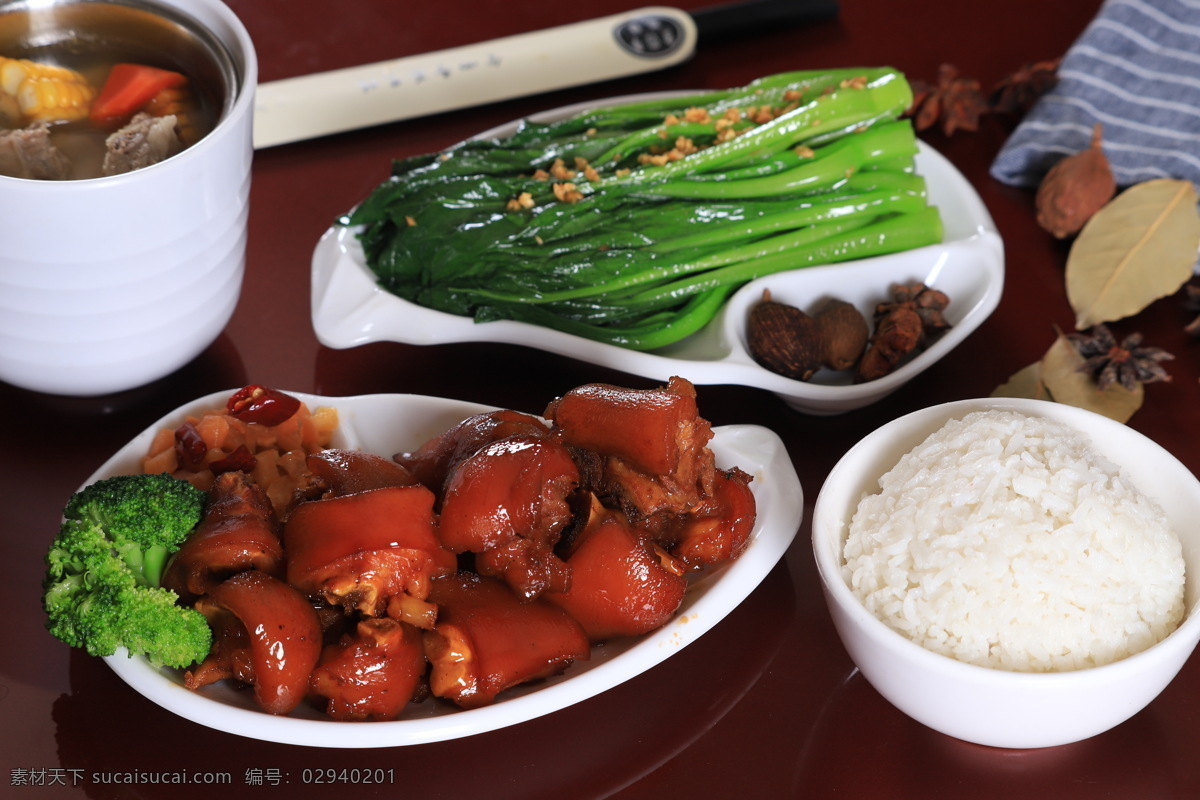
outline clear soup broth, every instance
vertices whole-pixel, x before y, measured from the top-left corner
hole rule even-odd
[[[91,179],[147,166],[191,146],[211,132],[236,97],[239,81],[232,58],[211,33],[176,9],[133,0],[78,1],[49,4],[32,0],[0,3],[0,175],[38,179]],[[153,161],[123,161],[109,153],[114,149],[131,152],[146,142],[112,141],[125,127],[112,121],[102,124],[85,115],[80,118],[36,120],[17,109],[13,96],[5,94],[4,68],[15,68],[17,77],[35,74],[28,64],[49,65],[73,71],[90,89],[89,105],[94,104],[115,64],[143,65],[182,74],[187,81],[167,95],[159,95],[154,106],[142,110],[161,119],[172,113],[176,139],[154,154]],[[44,152],[45,139],[56,153]],[[9,79],[10,91],[17,81]]]

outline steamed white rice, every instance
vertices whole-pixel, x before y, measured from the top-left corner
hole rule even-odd
[[[968,663],[1016,671],[1063,671],[1102,665],[1134,654],[1161,640],[1179,625],[1184,613],[1184,565],[1180,543],[1160,506],[1139,491],[1081,435],[1055,422],[993,409],[951,421],[905,456],[879,480],[881,491],[863,498],[850,524],[844,548],[843,577],[867,608],[892,628],[931,650]]]

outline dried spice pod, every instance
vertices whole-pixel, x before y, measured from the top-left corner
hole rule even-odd
[[[860,310],[852,304],[840,299],[832,298],[822,304],[813,315],[819,329],[822,342],[822,362],[827,368],[835,370],[847,370],[853,368],[858,362],[864,351],[870,336],[869,324]]]
[[[950,303],[948,295],[919,281],[907,283],[895,283],[890,286],[891,299],[887,302],[878,304],[875,310],[876,322],[899,307],[906,307],[916,311],[921,319],[924,331],[928,335],[933,336],[951,327],[943,313]]]
[[[1066,238],[1079,232],[1090,218],[1112,199],[1116,192],[1116,184],[1110,165],[1102,147],[1102,127],[1098,122],[1094,127],[1091,143],[1085,150],[1062,159],[1049,170],[1041,182],[1036,197],[1037,220],[1039,225],[1057,238]]]
[[[908,306],[899,306],[879,318],[867,349],[859,361],[856,371],[856,377],[860,382],[877,379],[889,373],[907,356],[920,348],[924,338],[924,324],[916,310]]]
[[[799,308],[772,300],[768,289],[764,290],[763,298],[750,309],[747,325],[747,340],[751,356],[765,368],[790,378],[806,381],[822,366],[822,345],[820,332],[814,319]]]

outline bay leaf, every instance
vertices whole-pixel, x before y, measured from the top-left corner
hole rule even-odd
[[[1000,385],[990,395],[997,398],[1016,398],[1049,400],[1053,399],[1041,378],[1041,362],[1039,361],[1025,367],[1012,375],[1005,383]]]
[[[1115,382],[1101,392],[1089,373],[1078,371],[1084,360],[1073,343],[1061,333],[1040,361],[1040,378],[1055,401],[1093,411],[1122,423],[1127,422],[1142,405],[1144,398],[1144,388],[1140,383],[1131,391]]]
[[[1066,284],[1068,300],[1076,315],[1076,328],[1080,330],[1136,314],[1155,300],[1174,293],[1191,277],[1200,247],[1200,215],[1195,187],[1189,180],[1155,179],[1131,186],[1106,205],[1089,220],[1072,245],[1066,264]]]

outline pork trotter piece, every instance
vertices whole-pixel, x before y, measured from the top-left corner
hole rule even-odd
[[[729,470],[718,470],[715,476],[713,493],[677,523],[673,531],[674,543],[670,552],[692,569],[699,569],[737,558],[748,543],[756,518],[756,500],[749,487],[751,476],[737,467]]]
[[[434,491],[440,502],[446,482],[459,463],[489,443],[515,435],[546,436],[548,427],[536,417],[513,410],[498,410],[470,416],[424,444],[417,451],[397,454],[395,460],[411,472],[416,480]]]
[[[361,451],[328,448],[306,456],[306,465],[312,474],[312,483],[328,496],[346,495],[379,488],[414,485],[418,482],[408,470],[391,459]]]
[[[686,513],[713,489],[714,458],[707,446],[712,437],[711,424],[698,415],[695,387],[685,379],[675,377],[664,387],[647,390],[630,389],[601,384],[580,386],[551,402],[544,415],[554,423],[554,434],[570,446],[597,454],[603,461],[602,473],[593,489],[608,506],[619,507],[632,518],[649,518],[656,515]]]
[[[518,685],[560,673],[577,660],[587,660],[590,654],[587,638],[580,625],[565,612],[541,598],[530,601],[520,600],[501,580],[462,573],[434,579],[430,597],[439,607],[438,626],[424,634],[425,653],[432,666],[430,684],[431,694],[451,701],[463,708],[475,708],[491,704],[500,692]]]
[[[193,690],[229,677],[253,686],[256,703],[269,714],[288,714],[305,698],[311,673],[318,661],[322,644],[322,632],[316,611],[302,594],[287,584],[264,573],[252,570],[232,576],[196,602],[195,608],[205,615],[214,631],[214,643],[209,655],[196,669],[185,673],[185,685]]]
[[[284,526],[283,539],[288,556],[287,581],[309,595],[371,617],[387,615],[426,629],[432,626],[436,609],[426,601],[431,578],[455,571],[457,564],[455,556],[440,545],[434,530],[433,494],[421,485],[373,489],[344,496],[308,501],[296,507]]]
[[[492,442],[459,463],[447,482],[438,528],[441,543],[454,552],[476,552],[476,569],[482,574],[503,578],[518,595],[529,600],[547,590],[563,591],[569,582],[569,571],[553,550],[574,517],[570,499],[579,486],[580,475],[570,452],[564,445],[543,437],[518,435]]]
[[[344,635],[338,643],[325,647],[319,664],[310,677],[310,696],[319,702],[327,715],[336,720],[366,721],[393,720],[400,716],[414,696],[426,669],[422,637],[418,628],[386,617],[359,621],[355,632]]]
[[[254,569],[283,578],[283,549],[276,529],[273,508],[265,493],[242,472],[232,471],[218,475],[210,491],[204,518],[171,559],[166,568],[161,582],[164,587],[176,592],[186,602],[191,602],[237,572]]]
[[[591,642],[596,643],[615,637],[640,635],[659,628],[677,612],[687,590],[686,565],[673,557],[618,513],[601,507],[596,503],[587,526],[574,542],[567,560],[572,576],[571,586],[567,592],[545,594],[547,599],[565,610],[582,625]]]

